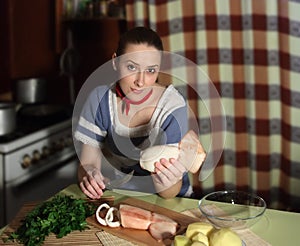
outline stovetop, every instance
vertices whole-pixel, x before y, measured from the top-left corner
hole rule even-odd
[[[54,107],[47,106],[47,108],[51,108],[51,113],[42,112],[40,111],[44,111],[45,105],[40,105],[39,107],[25,108],[25,110],[19,111],[17,114],[16,124],[16,128],[14,132],[4,135],[0,135],[0,153],[1,149],[5,148],[4,146],[18,143],[22,139],[28,138],[27,141],[31,141],[29,137],[38,133],[42,131],[45,131],[44,135],[49,134],[47,133],[48,128],[59,127],[60,124],[71,120],[72,116],[72,106],[55,106],[55,110],[53,110]]]
[[[23,117],[17,117],[17,126],[14,132],[8,134],[2,135],[0,135],[0,144],[7,143],[16,140],[25,136],[33,133],[42,129],[44,129],[51,126],[63,121],[66,120],[72,116],[65,114],[67,115],[61,115],[61,116],[49,119],[43,119],[43,116],[39,119],[34,119],[31,121],[28,119],[23,119]]]

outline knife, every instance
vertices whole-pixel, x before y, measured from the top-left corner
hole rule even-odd
[[[121,178],[116,179],[109,181],[106,183],[105,184],[106,188],[104,189],[108,190],[112,190],[118,188],[122,185],[130,181],[133,176],[134,170],[132,171]]]

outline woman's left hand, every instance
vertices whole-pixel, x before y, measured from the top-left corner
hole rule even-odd
[[[168,161],[167,159],[163,158],[160,161],[155,163],[155,173],[152,174],[152,176],[157,192],[161,192],[165,190],[170,188],[177,183],[182,179],[184,173],[187,171],[185,167],[179,162],[176,159],[172,158]]]

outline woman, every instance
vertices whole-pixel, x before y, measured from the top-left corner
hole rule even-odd
[[[80,158],[80,166],[78,170],[78,177],[81,190],[90,198],[97,199],[101,197],[105,188],[106,179],[101,171],[103,156],[120,173],[128,173],[134,170],[134,177],[139,177],[140,182],[146,182],[146,177],[150,178],[154,191],[164,198],[169,198],[177,196],[191,196],[191,188],[186,170],[182,165],[172,158],[170,160],[162,159],[155,164],[155,173],[150,173],[142,169],[139,164],[139,154],[141,150],[153,145],[177,144],[187,131],[187,105],[184,99],[172,85],[165,87],[157,82],[162,60],[163,43],[157,33],[150,29],[143,27],[137,27],[128,31],[120,38],[117,51],[112,55],[112,67],[119,76],[117,83],[112,86],[100,86],[93,90],[84,107],[75,134],[75,138],[83,143]],[[139,183],[134,189],[139,187]]]

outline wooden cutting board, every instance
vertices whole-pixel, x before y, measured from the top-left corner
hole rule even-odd
[[[113,228],[105,226],[100,225],[97,221],[95,216],[90,216],[92,217],[87,218],[88,223],[93,226],[97,228],[102,229],[107,232],[116,236],[127,240],[133,243],[140,245],[149,245],[153,246],[168,245],[172,245],[173,237],[166,239],[163,241],[159,242],[152,237],[148,231],[142,230],[123,228],[124,227]],[[172,219],[176,221],[179,225],[179,229],[177,230],[177,234],[183,234],[187,228],[188,224],[199,221],[199,219],[195,218],[173,211],[154,204],[149,203],[144,201],[133,198],[129,198],[114,206],[118,207],[121,204],[126,204],[145,209],[154,212],[167,216]]]

